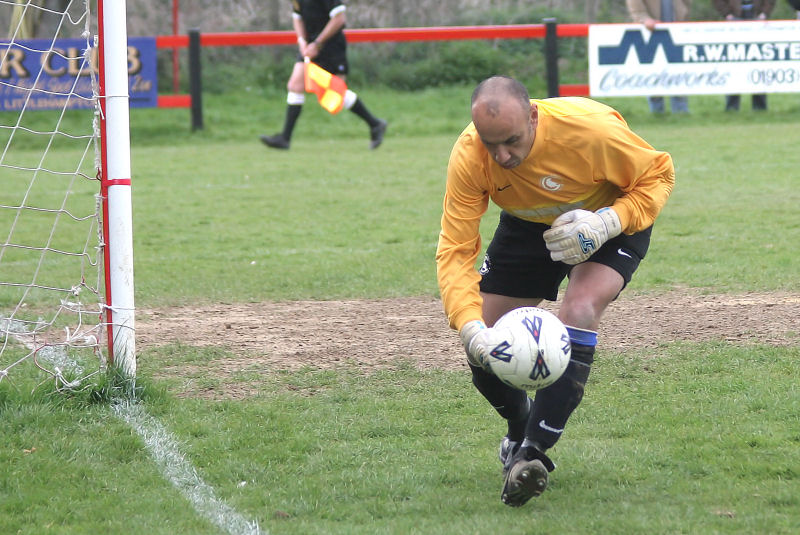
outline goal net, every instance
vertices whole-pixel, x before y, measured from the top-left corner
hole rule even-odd
[[[128,88],[124,0],[15,0],[0,0],[0,245],[0,389],[4,383],[16,386],[52,384],[58,391],[90,388],[105,371],[118,370],[131,379],[135,375],[129,137],[128,132]]]

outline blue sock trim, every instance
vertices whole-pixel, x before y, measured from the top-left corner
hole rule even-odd
[[[597,333],[594,331],[587,330],[566,326],[571,343],[578,344],[591,347],[595,347],[597,344]]]

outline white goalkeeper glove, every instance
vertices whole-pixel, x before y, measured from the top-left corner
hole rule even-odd
[[[555,219],[551,228],[543,233],[544,240],[553,260],[572,265],[580,263],[586,260],[600,248],[605,242],[621,233],[621,225],[619,217],[611,207],[606,207],[594,212],[578,209],[565,213]]]
[[[483,321],[477,320],[473,320],[464,325],[460,331],[460,337],[467,354],[468,362],[474,366],[481,367],[489,372],[489,356],[491,351],[499,345],[506,341],[505,337],[501,335],[494,328],[487,328]]]

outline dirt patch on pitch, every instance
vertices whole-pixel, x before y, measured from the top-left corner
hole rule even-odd
[[[229,376],[239,371],[261,366],[268,370],[292,370],[304,367],[328,369],[345,365],[358,367],[365,371],[411,364],[422,369],[467,369],[457,333],[448,329],[439,299],[419,297],[375,300],[271,302],[139,310],[137,318],[137,349],[140,354],[157,345],[176,343],[192,346],[224,348],[232,353],[232,357],[213,363],[213,373]],[[721,340],[742,344],[760,343],[780,346],[797,345],[800,341],[800,293],[758,293],[731,295],[703,295],[697,292],[681,290],[658,295],[624,295],[607,310],[600,333],[599,350],[616,351],[653,348],[661,344],[678,340],[693,341]],[[559,304],[548,303],[543,307],[555,312]]]

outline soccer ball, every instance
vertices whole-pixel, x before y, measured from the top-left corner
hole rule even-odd
[[[556,316],[545,310],[535,307],[523,307],[512,310],[504,315],[495,323],[494,328],[505,341],[497,345],[489,352],[487,364],[492,372],[503,382],[515,388],[531,391],[547,387],[555,382],[566,370],[571,354],[571,345],[566,328]]]

